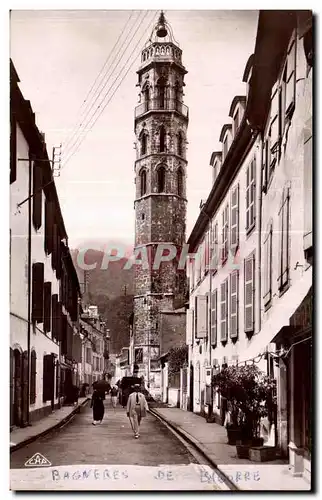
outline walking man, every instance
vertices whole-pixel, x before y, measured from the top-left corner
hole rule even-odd
[[[111,399],[112,405],[115,412],[115,410],[117,403],[118,392],[119,392],[118,388],[115,384],[111,389],[110,393],[111,395]]]
[[[145,397],[140,390],[140,385],[136,384],[134,387],[134,392],[129,396],[127,404],[127,416],[129,417],[134,433],[135,439],[138,439],[140,435],[139,432],[140,427],[141,419],[146,416],[146,410],[148,410],[148,405]]]

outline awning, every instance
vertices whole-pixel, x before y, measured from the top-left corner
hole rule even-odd
[[[282,328],[289,325],[290,318],[294,314],[298,307],[306,296],[312,286],[312,267],[305,271],[303,277],[294,284],[290,286],[289,290],[278,300],[277,304],[272,306],[272,316],[264,323],[262,323],[262,329],[258,334],[253,336],[248,346],[242,354],[240,359],[237,359],[239,363],[255,358],[260,354],[264,353],[268,345]]]

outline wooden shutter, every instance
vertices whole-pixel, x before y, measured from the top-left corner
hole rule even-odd
[[[62,308],[62,304],[59,300],[57,303],[57,335],[56,340],[59,341],[57,342],[62,341],[62,337],[64,333],[63,326],[63,318],[65,318],[65,316],[63,313]]]
[[[196,338],[200,339],[202,338],[206,338],[207,336],[207,318],[208,320],[207,312],[207,296],[202,296],[200,295],[196,297],[197,301],[197,323]]]
[[[54,362],[54,358],[53,354],[47,354],[49,355],[44,355],[43,360],[43,402],[49,401],[54,398],[54,369],[55,371]]]
[[[47,333],[51,331],[51,282],[45,282],[44,285],[44,332]]]
[[[270,132],[269,130],[270,140],[271,160],[270,169],[274,168],[276,162],[279,155],[280,138],[279,133],[279,89],[276,84],[272,92],[271,102],[270,123]]]
[[[33,217],[32,217],[34,228],[39,231],[42,221],[42,169],[40,163],[34,162],[33,169],[33,196],[32,200],[33,210]]]
[[[244,312],[245,320],[244,328],[245,332],[254,332],[254,300],[255,284],[254,280],[255,276],[255,256],[256,255],[252,254],[244,260]]]
[[[192,345],[193,343],[193,319],[194,313],[193,309],[188,309],[187,312],[187,317],[186,336],[186,344],[188,345]]]
[[[214,346],[217,344],[217,289],[215,289],[211,294],[211,345]]]
[[[227,331],[228,307],[228,281],[227,279],[222,283],[221,284],[221,298],[220,296],[221,302],[221,340],[222,342],[226,342],[228,338]]]
[[[32,319],[33,323],[43,323],[44,295],[44,264],[39,262],[33,264],[32,269]]]
[[[239,184],[237,184],[237,186],[232,190],[231,197],[231,239],[230,244],[231,242],[231,248],[235,251],[239,244]]]
[[[30,404],[35,404],[36,400],[36,353],[33,349],[31,352],[30,359],[31,368],[30,369]]]
[[[57,305],[58,303],[58,294],[54,294],[53,296],[52,294],[52,339],[57,340],[58,338],[58,334],[57,330],[58,324],[58,317],[57,319],[58,309]]]
[[[296,63],[296,42],[294,37],[289,46],[287,54],[287,63],[286,86],[286,93],[285,112],[286,116],[290,115],[294,109],[295,105],[295,99],[296,81],[295,77]]]
[[[44,245],[45,251],[47,255],[51,254],[53,250],[53,238],[54,210],[54,206],[52,201],[47,198],[46,197],[45,204],[45,232]]]
[[[61,369],[60,364],[57,359],[56,364],[56,398],[59,398],[60,396],[60,383]]]
[[[57,279],[60,279],[61,278],[62,268],[62,244],[61,239],[59,233],[59,231],[57,231],[57,252],[56,271],[56,275]]]
[[[27,350],[22,353],[22,383],[21,390],[22,416],[22,420],[23,424],[27,424],[28,401],[28,389],[29,369],[28,356],[28,352]]]
[[[238,295],[239,289],[239,274],[238,269],[230,274],[230,337],[235,340],[238,336],[238,307],[239,299]]]
[[[52,267],[55,271],[56,270],[57,264],[57,231],[58,231],[56,223],[53,223],[52,232],[52,240],[53,244],[52,249]]]
[[[205,245],[204,250],[205,268],[205,272],[206,274],[209,270],[210,252],[210,231],[207,231],[206,235],[205,236]]]
[[[289,198],[290,200],[289,192],[289,188],[284,189],[282,197],[282,204],[279,212],[280,226],[280,269],[278,278],[279,284],[280,289],[284,287],[288,282],[289,278]]]
[[[16,119],[13,111],[10,109],[10,184],[16,181],[17,175],[17,134]],[[10,107],[11,109],[12,105],[11,99],[10,100]]]
[[[256,159],[255,157],[252,161],[250,166],[251,184],[250,197],[251,195],[250,201],[251,199],[250,210],[250,216],[251,224],[252,226],[255,222],[256,216]]]
[[[264,274],[264,288],[263,301],[265,306],[271,301],[272,295],[272,233],[273,235],[272,228],[272,224],[264,241],[264,263],[265,267]]]

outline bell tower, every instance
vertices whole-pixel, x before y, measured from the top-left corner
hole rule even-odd
[[[173,311],[185,292],[185,270],[176,270],[182,246],[185,242],[186,216],[186,178],[187,172],[186,143],[188,120],[188,108],[183,102],[186,70],[182,63],[182,51],[174,39],[172,29],[162,12],[149,40],[141,52],[141,64],[137,72],[138,76],[139,102],[135,109],[134,127],[136,139],[135,183],[136,189],[135,204],[135,252],[137,256],[142,248],[140,256],[142,263],[135,266],[135,282],[133,340],[133,373],[144,377],[146,384],[154,395],[160,393],[160,340],[158,320],[160,310]],[[178,252],[176,257],[161,264],[157,269],[155,257],[161,244],[171,247]],[[167,256],[167,249],[162,253]]]

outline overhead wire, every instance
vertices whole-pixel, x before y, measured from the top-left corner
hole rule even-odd
[[[124,33],[130,20],[135,12],[133,10],[125,25],[122,31],[112,49],[100,72],[96,78],[91,88],[82,104],[78,113],[79,117],[76,121],[76,127],[67,140],[64,141],[64,150],[70,149],[69,145],[73,139],[75,135],[81,127],[84,120],[84,113],[88,111],[91,104],[88,100],[89,96],[93,89],[96,83],[107,64],[113,52]],[[119,54],[123,47],[125,42],[132,31],[142,11],[140,11],[130,30],[127,34],[116,54],[113,59],[111,64],[101,79],[99,84],[94,93],[91,99],[93,99],[104,79],[113,67],[114,62],[116,58]],[[83,105],[87,100],[87,104],[82,112]],[[114,71],[117,66],[119,60],[114,68]],[[97,98],[92,104],[92,105],[96,102]],[[77,122],[82,121],[79,123]]]
[[[107,79],[87,111],[80,124],[78,129],[74,132],[73,136],[77,135],[81,130],[83,126],[86,127],[89,122],[85,124],[84,123],[87,119],[97,101],[106,87],[125,54],[137,33],[143,22],[150,11],[146,11],[145,15],[140,20],[141,12],[140,12],[131,29],[114,58],[111,67],[113,67],[114,62],[116,58],[117,58],[134,27],[135,27],[135,31],[131,38],[128,42],[122,54],[117,61],[111,73]],[[75,145],[78,140],[78,136],[73,141],[72,145],[65,146],[65,150],[64,152],[65,158]],[[109,87],[108,93],[110,91],[115,82]],[[95,109],[95,114],[99,107],[99,106]],[[139,22],[137,25],[137,20]]]
[[[85,135],[79,143],[75,145],[75,149],[68,157],[62,166],[65,166],[76,153],[79,149],[80,146],[85,139],[87,135],[93,128],[99,118],[104,111],[111,100],[120,86],[124,79],[127,75],[138,57],[135,57],[128,68],[126,72],[121,79],[121,80],[110,97],[102,108],[101,107],[110,90],[113,86],[117,79],[120,75],[129,61],[142,39],[145,34],[146,30],[144,31],[131,53],[112,85],[105,95],[103,99],[90,119],[85,126],[87,127],[95,115],[97,111],[101,108],[101,109],[95,120],[91,125],[90,129],[85,129]],[[156,12],[149,24],[155,20],[159,12]]]

